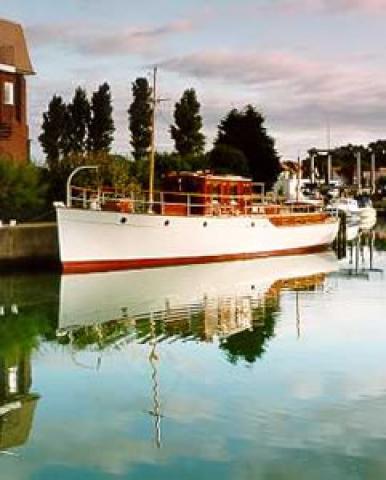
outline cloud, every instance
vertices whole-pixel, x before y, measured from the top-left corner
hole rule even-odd
[[[156,50],[159,41],[173,35],[188,32],[194,28],[193,23],[189,20],[178,20],[160,26],[136,28],[116,28],[108,30],[99,25],[67,23],[57,24],[53,25],[49,24],[38,24],[27,27],[27,34],[31,44],[35,47],[57,46],[58,45],[83,55],[104,56],[109,56],[125,55],[131,53],[143,53]]]
[[[278,10],[284,13],[320,12],[323,13],[334,13],[338,14],[343,13],[354,13],[377,14],[381,14],[386,13],[386,0],[279,0],[273,4],[264,5],[267,10]]]
[[[186,56],[167,59],[159,64],[160,68],[186,75],[201,78],[221,80],[227,83],[260,84],[273,83],[278,84],[297,79],[300,73],[304,77],[314,78],[319,77],[320,81],[324,76],[323,67],[320,63],[303,59],[294,55],[280,52],[260,53],[242,53],[230,50],[206,50],[205,52],[197,53]]]
[[[167,70],[187,78],[193,78],[205,85],[205,92],[202,98],[203,112],[208,114],[212,119],[221,118],[231,106],[241,107],[247,103],[251,103],[262,109],[275,132],[284,137],[288,137],[291,131],[295,142],[303,136],[302,146],[312,139],[312,133],[320,136],[320,132],[325,130],[328,118],[337,137],[346,139],[359,133],[366,138],[380,133],[386,123],[386,113],[383,107],[383,99],[386,95],[386,73],[359,59],[347,62],[335,60],[312,59],[289,52],[251,53],[241,54],[235,51],[223,50],[201,52],[183,57],[175,57],[164,61],[161,65],[161,70]],[[326,136],[322,133],[323,143]]]
[[[173,121],[173,109],[184,88],[192,87],[196,89],[201,106],[204,123],[204,132],[207,136],[207,148],[211,148],[211,143],[216,134],[218,123],[232,107],[240,108],[249,103],[254,105],[265,114],[269,133],[276,138],[280,155],[296,157],[298,150],[305,151],[315,144],[325,146],[327,118],[331,126],[333,145],[349,142],[368,142],[383,135],[386,118],[383,101],[386,95],[386,73],[365,57],[349,58],[329,60],[312,58],[287,51],[274,51],[263,53],[251,51],[242,54],[234,50],[219,50],[211,49],[188,55],[167,58],[159,63],[162,96],[171,100],[161,106],[161,111],[158,117],[157,144],[161,150],[170,150],[173,146],[169,133],[169,126]],[[102,82],[100,62],[95,66],[90,62],[85,73],[75,74],[76,82],[64,78],[45,81],[40,77],[36,77],[31,92],[31,130],[35,157],[41,156],[36,139],[39,133],[42,113],[54,93],[59,93],[68,101],[79,81],[90,93]],[[130,151],[127,112],[130,100],[130,85],[120,77],[109,79],[114,101],[114,117],[117,129],[114,150],[123,153]],[[135,78],[134,70],[131,78]]]
[[[160,68],[188,77],[194,77],[203,81],[212,81],[214,85],[220,81],[224,85],[233,85],[248,91],[250,97],[260,97],[275,110],[292,111],[297,108],[313,106],[320,111],[336,111],[355,106],[358,113],[377,110],[386,94],[386,74],[366,67],[361,62],[354,66],[321,60],[309,59],[285,52],[257,53],[240,54],[234,51],[206,51],[187,56],[172,58],[161,63]]]

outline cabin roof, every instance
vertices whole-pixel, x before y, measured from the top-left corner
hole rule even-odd
[[[22,26],[19,24],[2,19],[0,19],[0,64],[10,67],[15,69],[15,73],[18,73],[26,75],[35,73],[32,66]]]
[[[183,172],[172,172],[166,175],[169,177],[175,177],[179,178],[184,177],[190,177],[203,179],[212,181],[241,182],[253,182],[250,178],[229,174],[222,175],[205,172],[187,172],[181,171]]]

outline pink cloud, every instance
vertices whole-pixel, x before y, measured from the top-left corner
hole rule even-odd
[[[288,52],[255,53],[241,54],[235,51],[206,51],[183,57],[176,57],[164,62],[160,68],[179,74],[190,81],[194,78],[206,87],[202,99],[204,118],[208,118],[213,126],[224,113],[234,106],[241,107],[247,103],[251,103],[260,107],[279,136],[303,138],[302,145],[312,141],[313,135],[319,135],[324,128],[327,116],[340,137],[355,142],[358,132],[370,139],[383,131],[386,120],[386,114],[383,107],[383,100],[386,95],[386,73],[360,61],[343,63],[304,57]],[[216,97],[213,92],[223,92],[223,98]]]
[[[142,53],[153,50],[158,42],[172,35],[188,32],[194,28],[193,22],[189,20],[179,20],[158,26],[131,28],[116,28],[112,30],[108,30],[97,25],[87,24],[64,23],[55,25],[47,24],[34,25],[27,28],[27,34],[33,46],[38,47],[44,47],[48,45],[60,45],[82,54],[101,56],[105,55],[107,56],[122,55],[129,53]]]
[[[276,7],[286,12],[312,11],[330,13],[341,13],[358,12],[370,14],[386,13],[386,0],[283,0],[278,3]]]
[[[375,14],[386,14],[386,0],[275,0],[267,0],[264,2],[250,4],[246,7],[241,5],[234,9],[246,9],[250,11],[261,12],[290,14],[307,13],[345,14],[346,13],[359,13],[372,15]]]

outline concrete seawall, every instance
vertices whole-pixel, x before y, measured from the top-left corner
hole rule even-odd
[[[14,226],[0,226],[0,272],[5,270],[30,269],[38,270],[49,269],[59,269],[60,265],[59,260],[59,252],[57,231],[57,227],[55,223],[41,223],[37,224],[22,224]]]

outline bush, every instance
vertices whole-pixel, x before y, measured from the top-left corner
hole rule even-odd
[[[17,165],[6,159],[0,159],[0,219],[7,221],[11,219],[15,219],[19,221],[26,221],[31,220],[43,213],[46,207],[45,196],[47,188],[45,184],[42,180],[41,170],[37,167],[31,164],[23,165]]]

